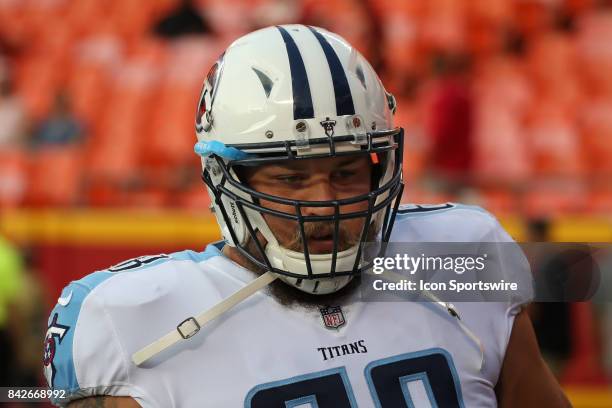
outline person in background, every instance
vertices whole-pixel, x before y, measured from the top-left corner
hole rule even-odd
[[[429,119],[426,124],[427,132],[431,138],[430,169],[440,189],[448,193],[455,194],[461,193],[463,189],[470,186],[473,160],[473,100],[467,74],[469,70],[469,58],[464,55],[439,55],[434,62],[434,70],[439,77],[435,84],[429,109]]]
[[[182,0],[176,9],[172,10],[169,14],[161,18],[155,25],[153,30],[156,35],[169,39],[173,39],[182,36],[187,35],[210,34],[211,30],[210,26],[196,6],[194,5],[192,0]]]
[[[71,145],[81,142],[84,132],[84,125],[73,114],[71,108],[70,100],[67,94],[63,92],[59,92],[55,97],[51,112],[47,118],[43,120],[33,134],[31,140],[32,147],[41,147],[55,145]]]
[[[546,302],[532,303],[529,307],[529,313],[532,320],[539,346],[554,372],[560,372],[564,363],[569,358],[571,350],[571,335],[569,317],[569,307],[568,303],[559,301],[555,302],[545,301]],[[550,220],[543,218],[536,218],[529,221],[527,226],[528,242],[537,243],[545,243],[551,241],[550,232]],[[535,274],[544,273],[550,273],[550,267],[552,259],[539,266],[538,270],[533,271]]]
[[[0,387],[31,387],[42,386],[42,376],[39,368],[40,362],[40,355],[34,350],[39,350],[40,344],[40,333],[45,331],[44,307],[41,302],[42,292],[40,285],[32,274],[28,257],[10,241],[0,235],[0,359],[3,363],[4,369],[0,371]],[[19,403],[20,407],[34,407],[39,404],[31,402]]]
[[[14,340],[15,336],[10,327],[10,321],[14,321],[15,306],[20,293],[24,290],[23,267],[23,262],[18,252],[8,240],[0,236],[0,359],[5,367],[12,367],[8,370],[4,369],[0,371],[0,386],[5,386],[16,385],[17,378],[15,368],[16,344]]]

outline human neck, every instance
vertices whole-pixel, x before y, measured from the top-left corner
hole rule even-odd
[[[260,275],[264,273],[265,271],[251,261],[245,256],[236,248],[229,245],[224,245],[222,249],[223,254],[229,259],[233,262],[246,269],[250,271]]]

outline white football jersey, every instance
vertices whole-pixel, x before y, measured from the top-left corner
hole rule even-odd
[[[92,274],[67,285],[51,314],[45,345],[44,370],[50,386],[55,389],[66,389],[71,399],[95,395],[131,396],[143,407],[341,408],[346,407],[496,407],[495,388],[515,316],[521,302],[461,303],[455,305],[461,321],[433,302],[350,302],[340,307],[332,305],[323,312],[316,308],[284,307],[266,290],[260,291],[204,327],[193,337],[182,341],[138,367],[131,362],[132,354],[165,334],[185,319],[213,306],[254,279],[256,275],[224,257],[216,244],[199,253],[192,251],[141,257]],[[512,241],[492,216],[477,207],[448,204],[436,207],[404,206],[396,218],[392,242],[477,241]]]

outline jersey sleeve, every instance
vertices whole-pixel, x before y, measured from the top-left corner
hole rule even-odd
[[[530,265],[522,249],[498,222],[496,218],[489,214],[491,218],[492,226],[482,240],[493,253],[496,260],[496,265],[495,272],[499,274],[499,278],[507,282],[517,283],[519,289],[508,293],[507,306],[507,311],[509,315],[514,316],[520,312],[522,306],[532,301],[534,296],[534,287],[533,278]]]
[[[43,367],[45,376],[50,388],[56,390],[66,398],[51,400],[55,406],[65,406],[72,400],[95,395],[133,396],[134,392],[131,388],[127,374],[127,360],[109,316],[105,311],[104,304],[101,297],[96,296],[96,290],[106,280],[112,277],[113,273],[105,271],[94,273],[78,281],[73,282],[64,288],[58,301],[50,315],[44,345]]]
[[[521,311],[524,305],[532,301],[534,296],[534,287],[530,264],[521,248],[499,223],[495,217],[490,214],[491,227],[481,241],[488,243],[488,247],[493,249],[498,260],[500,278],[508,282],[519,282],[519,290],[515,292],[509,292],[505,302],[489,303],[487,307],[491,308],[493,320],[491,322],[491,342],[493,342],[493,353],[498,361],[499,367],[502,367],[510,337],[512,333],[515,318]],[[496,379],[500,373],[495,373]]]

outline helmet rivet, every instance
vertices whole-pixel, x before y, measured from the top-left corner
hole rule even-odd
[[[306,130],[306,123],[304,122],[298,122],[296,125],[296,130],[299,132],[305,132]]]
[[[269,139],[273,138],[274,135],[272,131],[270,130],[269,130],[265,132],[265,136]]]
[[[352,119],[353,127],[357,128],[361,126],[361,122],[359,118],[357,117],[355,117]]]

